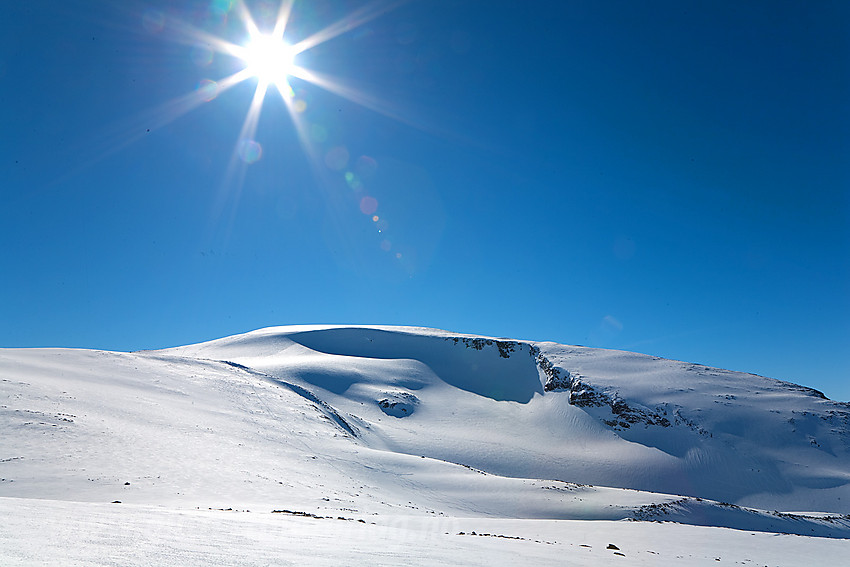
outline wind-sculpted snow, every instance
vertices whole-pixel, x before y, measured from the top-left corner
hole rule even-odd
[[[455,336],[450,338],[375,329],[348,328],[308,331],[288,335],[289,340],[318,352],[335,355],[360,358],[415,360],[425,365],[442,381],[457,388],[499,401],[529,402],[535,393],[543,393],[536,366],[529,357],[511,356],[523,351],[529,352],[529,345],[511,341],[496,341],[491,339],[460,337]]]
[[[662,503],[655,503],[640,507],[633,515],[633,519],[645,521],[674,521],[696,525],[733,527],[744,530],[768,532],[789,532],[801,535],[811,535],[819,537],[830,537],[847,538],[850,533],[850,515],[821,515],[791,514],[774,511],[770,512],[738,506],[733,504],[686,497],[681,499]]]
[[[602,520],[643,519],[834,537],[850,535],[850,451],[850,410],[813,390],[767,378],[625,352],[457,334],[427,329],[383,327],[279,327],[162,351],[127,353],[56,349],[0,350],[0,497],[150,504],[188,508],[293,510],[319,517],[361,518],[400,513],[432,516]],[[830,513],[799,515],[795,511]]]

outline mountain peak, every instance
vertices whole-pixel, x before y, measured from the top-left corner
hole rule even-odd
[[[326,326],[271,327],[194,345],[131,353],[60,349],[7,349],[0,351],[0,391],[9,402],[2,409],[5,480],[0,483],[0,496],[174,504],[203,507],[252,506],[277,501],[322,516],[354,508],[363,513],[398,512],[571,519],[715,518],[713,526],[782,526],[784,530],[844,537],[845,519],[822,520],[818,515],[788,517],[788,513],[850,514],[850,406],[828,400],[818,391],[764,377],[627,352],[408,327]]]

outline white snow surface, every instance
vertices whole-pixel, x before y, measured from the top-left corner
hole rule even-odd
[[[850,549],[850,407],[807,388],[767,378],[626,352],[459,334],[423,328],[359,326],[292,326],[268,328],[196,345],[131,353],[65,349],[0,349],[0,555],[6,565],[83,565],[490,564],[602,565],[625,554],[634,565],[674,564],[699,565],[730,560],[766,565],[841,564]]]

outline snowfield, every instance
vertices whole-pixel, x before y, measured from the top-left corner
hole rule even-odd
[[[850,546],[846,539],[826,539],[664,523],[561,520],[531,520],[380,515],[365,522],[304,517],[281,514],[234,511],[185,510],[163,507],[0,498],[5,521],[0,536],[4,565],[118,566],[266,566],[309,565],[335,567],[341,565],[396,566],[455,565],[486,567],[521,565],[568,566],[631,565],[641,566],[790,565],[846,566]]]
[[[681,564],[842,565],[850,552],[850,407],[803,387],[762,377],[625,352],[458,334],[423,328],[301,326],[269,328],[205,343],[157,351],[127,353],[64,349],[0,349],[0,553],[4,565],[240,565],[335,564],[404,565],[602,565],[624,557],[633,565]]]

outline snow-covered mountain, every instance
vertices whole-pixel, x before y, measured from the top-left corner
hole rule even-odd
[[[538,519],[552,521],[670,520],[686,524],[850,539],[850,405],[829,400],[815,390],[767,378],[625,352],[467,335],[410,327],[304,326],[269,328],[214,341],[158,351],[127,353],[63,349],[2,349],[0,357],[0,506],[21,511],[35,501],[92,506],[119,501],[126,506],[157,506],[178,510],[255,510],[309,519],[343,518],[364,523],[390,517]]]

